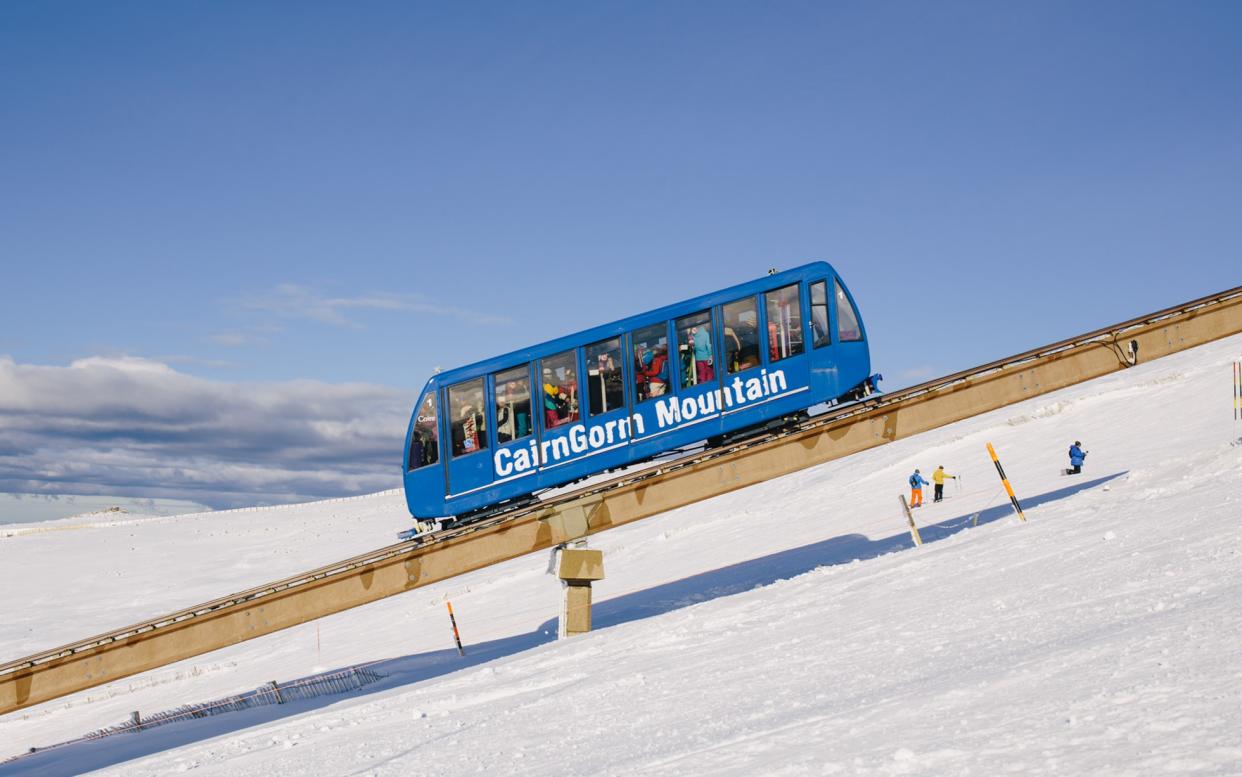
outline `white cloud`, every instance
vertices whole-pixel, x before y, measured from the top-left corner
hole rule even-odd
[[[346,311],[375,310],[424,314],[443,318],[447,317],[466,323],[482,326],[503,326],[513,322],[506,316],[435,303],[415,295],[403,294],[371,294],[353,297],[327,297],[308,287],[296,284],[280,284],[270,294],[246,296],[240,304],[247,309],[267,312],[283,318],[307,319],[330,325],[360,328],[359,324],[345,315]]]
[[[167,355],[157,357],[159,361],[169,364],[187,364],[203,366],[218,369],[232,369],[238,366],[236,363],[223,360],[202,358],[181,354]]]
[[[414,394],[369,384],[332,384],[306,380],[272,383],[231,383],[207,380],[182,373],[162,362],[134,357],[93,357],[62,366],[20,364],[0,356],[0,492],[99,495],[186,499],[218,507],[292,501],[399,487],[402,444]]]
[[[213,344],[225,347],[245,347],[255,345],[265,345],[269,343],[267,339],[256,335],[238,332],[227,332],[208,336],[204,339]]]

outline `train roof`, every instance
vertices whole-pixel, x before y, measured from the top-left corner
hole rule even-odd
[[[454,383],[519,365],[545,356],[603,340],[642,326],[692,313],[701,309],[759,293],[764,290],[812,277],[835,276],[835,271],[827,261],[816,261],[660,307],[503,354],[437,373],[424,384],[423,391],[431,384],[440,385]]]

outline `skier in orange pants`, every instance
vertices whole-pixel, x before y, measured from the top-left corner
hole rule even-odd
[[[909,483],[911,487],[911,492],[910,507],[912,508],[922,506],[922,486],[930,484],[920,475],[920,470],[916,468],[914,472],[909,479]]]

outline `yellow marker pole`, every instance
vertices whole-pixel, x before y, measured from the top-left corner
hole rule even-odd
[[[1242,362],[1236,362],[1233,364],[1234,370],[1234,400],[1235,420],[1242,420]]]
[[[1021,507],[1007,478],[1004,470],[997,456],[992,444],[988,442],[987,449],[996,468],[1000,478],[1008,495],[1017,515],[1021,521],[1025,522],[1026,520]]]
[[[899,501],[902,507],[908,522],[912,538],[916,546],[921,546],[922,542],[920,534],[916,525],[913,519],[912,514],[907,501],[904,495],[899,495]]]

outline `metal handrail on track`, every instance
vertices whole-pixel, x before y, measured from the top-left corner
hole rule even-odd
[[[416,540],[397,543],[292,576],[16,660],[0,665],[0,681],[10,674],[139,635],[147,634],[196,618],[336,576],[401,555],[554,508],[561,505],[645,481],[665,478],[680,470],[708,461],[736,456],[778,438],[809,433],[851,417],[887,408],[897,408],[925,396],[1008,369],[1049,361],[1064,353],[1096,343],[1113,351],[1122,364],[1128,366],[1127,355],[1118,342],[1126,332],[1150,326],[1172,317],[1183,317],[1242,299],[1241,286],[1018,354],[917,384],[891,393],[875,395],[853,403],[836,406],[797,425],[694,454],[647,469],[621,473],[618,477],[561,494],[551,499],[516,508],[473,523],[439,532],[427,542]]]

